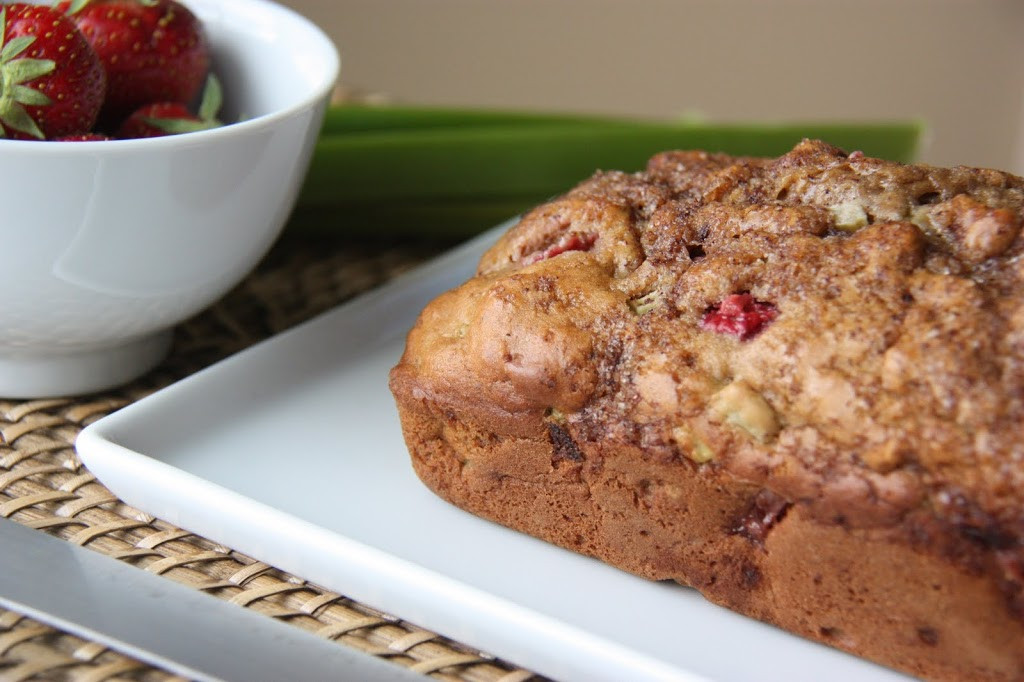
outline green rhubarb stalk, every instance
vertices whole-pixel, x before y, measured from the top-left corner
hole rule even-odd
[[[783,153],[805,137],[819,138],[849,150],[861,150],[868,155],[897,160],[911,160],[916,152],[920,127],[915,123],[845,125],[841,124],[773,125],[642,124],[622,125],[549,123],[533,125],[497,125],[475,128],[424,128],[344,134],[325,134],[320,138],[298,203],[303,206],[330,205],[353,202],[420,201],[441,198],[448,200],[503,197],[548,196],[563,192],[599,169],[640,170],[650,156],[665,149],[698,149],[744,155],[773,156]]]
[[[289,229],[320,232],[391,233],[456,239],[474,234],[561,193],[599,169],[639,170],[650,156],[665,149],[699,149],[749,155],[772,156],[783,153],[804,137],[818,137],[851,151],[859,149],[868,155],[908,162],[915,157],[922,127],[915,122],[860,124],[709,124],[694,122],[641,121],[569,115],[415,107],[349,105],[330,107]]]

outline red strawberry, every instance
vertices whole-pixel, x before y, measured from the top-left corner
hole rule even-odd
[[[93,127],[104,98],[105,75],[98,57],[72,21],[52,8],[22,3],[0,5],[0,135],[18,139],[45,139],[86,132]]]
[[[596,243],[597,235],[592,233],[580,233],[572,232],[562,236],[559,240],[545,249],[534,253],[526,257],[523,261],[524,265],[528,265],[552,258],[563,253],[573,251],[589,251]]]
[[[160,102],[148,104],[138,109],[129,116],[117,130],[116,136],[121,139],[155,137],[192,132],[220,127],[222,124],[216,117],[221,104],[221,90],[218,80],[211,74],[208,80],[197,114],[193,114],[185,105],[179,102]]]
[[[63,142],[79,142],[106,141],[112,139],[107,136],[97,133],[81,133],[83,134],[78,134],[59,137],[54,139],[54,141]]]
[[[116,138],[127,139],[155,137],[175,134],[168,129],[177,126],[192,125],[200,120],[184,105],[177,102],[162,102],[142,106],[134,112],[120,125],[115,134]]]
[[[758,301],[749,293],[730,294],[719,304],[710,308],[701,319],[700,327],[709,331],[733,335],[743,342],[752,338],[765,329],[778,315],[778,309],[771,303]]]
[[[107,97],[101,117],[107,123],[115,123],[139,107],[154,102],[191,102],[198,94],[208,70],[210,59],[208,44],[201,24],[193,13],[174,0],[65,0],[57,6],[67,11],[98,55],[107,72],[108,84]]]

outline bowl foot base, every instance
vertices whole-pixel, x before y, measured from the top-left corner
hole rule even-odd
[[[124,384],[153,368],[166,356],[171,344],[172,330],[166,330],[124,343],[85,350],[60,349],[50,353],[35,351],[0,349],[0,399],[26,399],[65,396],[94,392]]]

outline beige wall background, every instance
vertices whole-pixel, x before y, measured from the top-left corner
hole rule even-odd
[[[875,120],[921,118],[930,128],[922,158],[933,163],[990,166],[1024,174],[1024,0],[283,0],[330,32],[342,52],[342,82],[346,87],[385,93],[394,100],[412,103],[601,113],[660,118],[696,113],[710,120]]]

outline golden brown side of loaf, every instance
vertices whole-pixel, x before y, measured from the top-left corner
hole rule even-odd
[[[430,303],[419,319],[390,378],[413,463],[421,479],[442,497],[471,512],[649,578],[677,580],[732,609],[924,678],[938,680],[1024,680],[1024,236],[1024,179],[992,170],[895,164],[808,140],[778,159],[740,158],[692,151],[656,155],[640,173],[603,172],[528,214],[484,255],[475,278]]]

